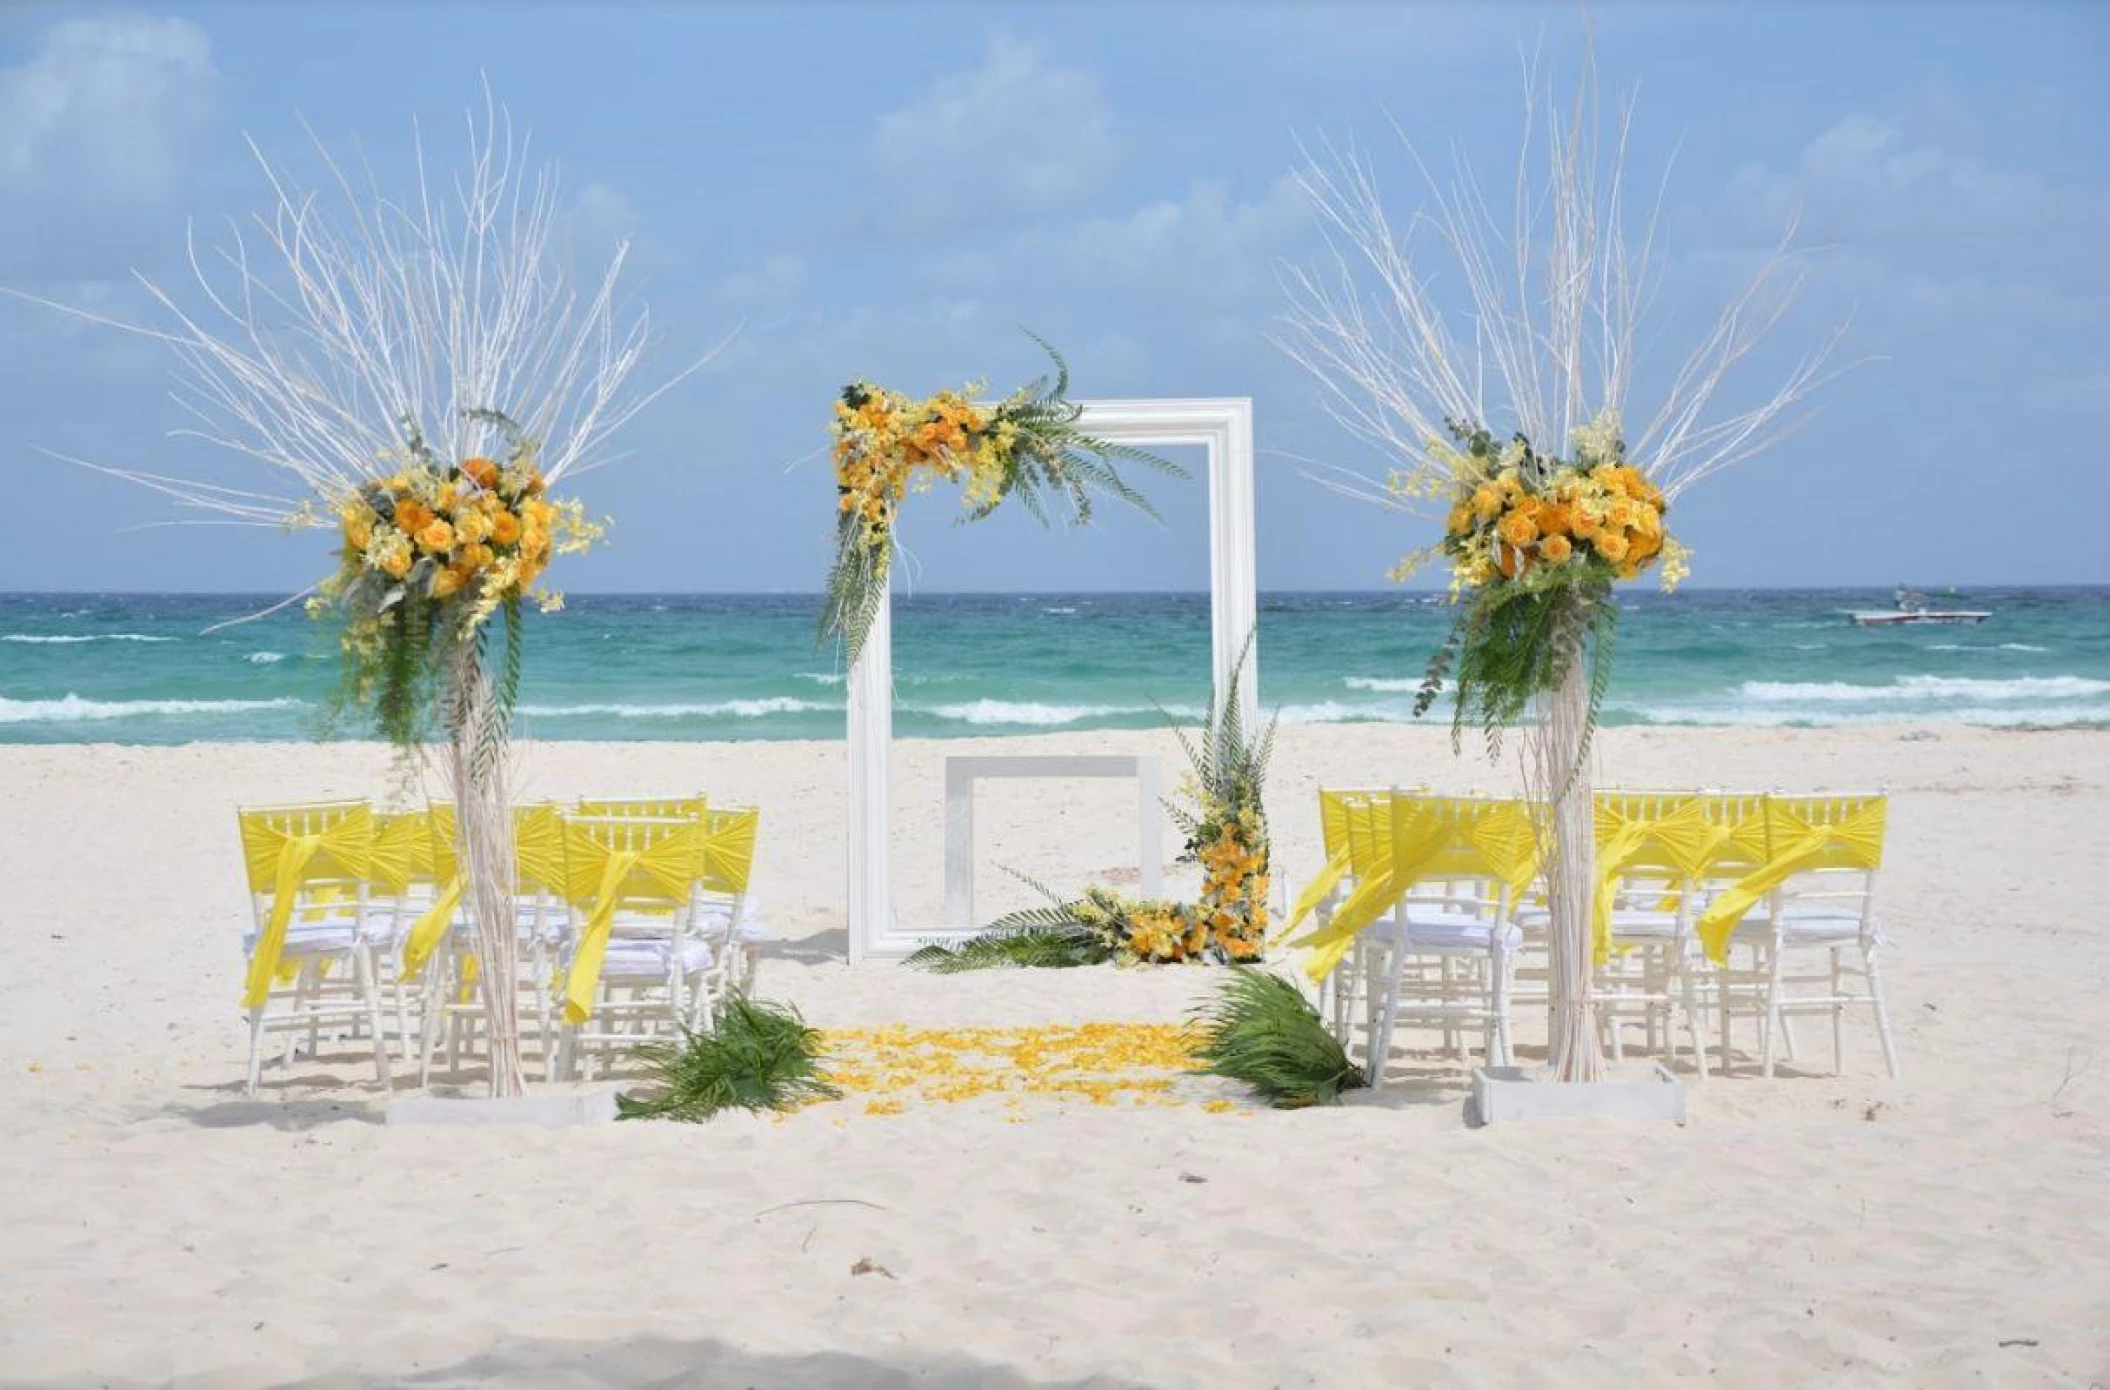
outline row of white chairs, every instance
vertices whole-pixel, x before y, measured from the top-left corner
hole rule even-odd
[[[1886,1069],[1895,1078],[1899,1065],[1878,962],[1886,941],[1873,911],[1888,803],[1879,793],[1796,795],[1711,791],[1614,791],[1596,798],[1603,944],[1592,983],[1605,1047],[1618,1060],[1637,1030],[1643,1047],[1676,1059],[1680,1044],[1701,1080],[1709,1075],[1708,1043],[1719,1043],[1718,1066],[1732,1064],[1734,1020],[1750,1020],[1758,1029],[1758,1069],[1770,1078],[1781,1057],[1799,1057],[1794,1020],[1816,1014],[1830,1019],[1835,1069],[1843,1067],[1845,1014],[1863,1006],[1873,1013]],[[1352,1045],[1358,1030],[1377,1085],[1399,1028],[1438,1029],[1445,1054],[1463,1056],[1465,1038],[1477,1031],[1490,1065],[1513,1064],[1513,1011],[1549,1002],[1548,911],[1539,883],[1538,816],[1516,799],[1368,788],[1322,790],[1320,810],[1330,865],[1311,892],[1318,940],[1338,925],[1357,928],[1321,982],[1322,1004],[1335,1032]]]
[[[590,1073],[604,1054],[709,1024],[726,994],[751,987],[763,937],[749,885],[759,817],[752,809],[710,807],[701,797],[592,798],[566,807],[544,804],[515,811],[513,881],[519,967],[514,998],[525,1040],[540,1050],[545,1078]],[[451,1071],[488,1036],[480,974],[456,858],[453,808],[440,803],[418,812],[380,813],[363,801],[244,809],[240,814],[253,914],[243,1000],[251,1031],[248,1090],[258,1089],[266,1034],[283,1033],[289,1066],[304,1040],[311,1056],[327,1041],[365,1037],[381,1084],[392,1084],[393,1063],[416,1060],[420,1085],[429,1083],[442,1044]]]

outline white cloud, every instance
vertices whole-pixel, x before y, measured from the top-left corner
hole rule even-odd
[[[752,265],[733,272],[720,280],[716,288],[719,298],[736,305],[761,307],[778,306],[790,301],[808,280],[809,268],[804,258],[788,254],[772,254]]]
[[[1899,325],[2071,320],[2097,311],[2110,296],[2110,280],[2095,249],[2110,238],[2110,200],[2091,190],[2063,187],[2025,170],[2000,167],[1967,150],[1917,135],[1895,120],[1866,113],[1849,114],[1808,142],[1786,167],[1748,164],[1731,178],[1715,211],[1712,231],[1749,251],[1773,241],[1792,220],[1799,244],[1817,248],[1812,285],[1827,297],[1853,303]]]
[[[1051,65],[1038,45],[998,37],[980,69],[940,79],[926,94],[882,118],[872,142],[872,166],[880,182],[876,191],[890,215],[918,228],[986,220],[1005,214],[1059,209],[1094,191],[1113,164],[1118,148],[1111,114],[1096,78],[1082,70]]]
[[[618,244],[633,238],[639,223],[639,215],[630,200],[618,190],[600,181],[591,181],[586,184],[574,199],[566,215],[570,231],[580,244],[610,254]]]
[[[176,184],[196,138],[212,120],[220,81],[205,31],[186,21],[131,13],[64,20],[44,31],[24,63],[0,71],[0,186],[16,193],[51,193],[116,202],[146,202],[165,196]]]
[[[1284,175],[1253,202],[1237,202],[1223,180],[1196,180],[1183,197],[1156,200],[1121,216],[1091,218],[1030,228],[999,249],[967,251],[935,261],[931,269],[939,279],[990,288],[1024,277],[1053,279],[1068,287],[1121,290],[1137,296],[1193,304],[1223,304],[1275,292],[1274,263],[1302,234],[1309,222],[1308,204],[1292,179]]]

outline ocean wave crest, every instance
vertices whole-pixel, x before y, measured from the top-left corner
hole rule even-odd
[[[1419,679],[1407,678],[1382,678],[1349,676],[1344,678],[1343,683],[1347,688],[1380,693],[1405,693],[1417,691],[1423,682]]]
[[[145,643],[171,643],[181,639],[167,636],[130,633],[86,634],[11,634],[0,634],[0,642],[35,644],[65,645],[106,641]]]
[[[827,711],[840,711],[840,706],[787,697],[749,698],[714,702],[665,704],[593,703],[569,705],[523,705],[518,712],[529,717],[554,718],[577,717],[610,717],[624,719],[664,719],[698,717],[760,718],[780,714]]]
[[[1681,705],[1636,705],[1615,710],[1608,722],[1662,725],[1758,727],[1830,727],[1872,725],[1931,724],[1988,727],[2091,728],[2110,727],[2110,708],[2063,705],[1960,705],[1937,711],[1802,709],[1772,707]]]
[[[847,678],[842,672],[801,672],[793,674],[795,679],[828,686],[842,686]]]
[[[935,718],[977,725],[1007,725],[1054,727],[1095,719],[1158,715],[1158,707],[1146,705],[1066,705],[984,699],[970,702],[923,707],[907,706],[903,712],[925,714]],[[1164,707],[1164,713],[1180,719],[1202,719],[1207,712],[1196,706],[1169,705]]]
[[[106,701],[88,700],[70,693],[59,700],[17,700],[0,697],[0,724],[29,723],[63,723],[145,717],[226,714],[298,707],[304,702],[289,698],[258,700],[140,700]]]
[[[1411,718],[1411,711],[1403,705],[1353,704],[1336,701],[1323,701],[1309,704],[1286,705],[1279,710],[1279,721],[1287,725],[1383,722],[1402,722]],[[1402,683],[1403,688],[1415,688],[1419,683]]]
[[[1790,682],[1746,681],[1736,691],[1745,700],[1798,703],[1850,703],[1920,701],[1953,699],[1985,701],[2088,699],[2110,694],[2110,682],[2071,675],[1994,679],[1907,674],[1886,685],[1867,685],[1842,682]]]
[[[286,653],[271,651],[256,651],[248,654],[244,659],[251,664],[260,665],[276,664],[286,659]]]

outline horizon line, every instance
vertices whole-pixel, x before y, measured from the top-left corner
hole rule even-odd
[[[1698,593],[1812,593],[1860,590],[1879,591],[1907,588],[1932,594],[1953,590],[2033,589],[2038,590],[2110,590],[2110,583],[2018,581],[2009,580],[1940,585],[1879,583],[1783,584],[1684,584],[1672,595],[1650,586],[1644,592],[1659,598]],[[1208,597],[1213,589],[1050,589],[929,589],[894,596],[897,601],[925,598],[980,597]],[[220,597],[249,599],[285,596],[283,589],[68,589],[0,589],[0,599],[34,597]],[[566,589],[566,598],[746,598],[821,599],[822,591],[798,589]],[[1419,585],[1366,588],[1262,588],[1256,591],[1261,596],[1442,596],[1446,588]]]

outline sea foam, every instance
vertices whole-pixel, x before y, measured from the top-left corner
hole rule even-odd
[[[175,637],[130,633],[90,634],[14,634],[0,634],[0,642],[27,644],[65,645],[109,641],[144,643],[169,643],[181,640]]]
[[[698,703],[633,704],[629,703],[592,703],[569,705],[522,705],[518,712],[529,717],[556,718],[600,716],[627,719],[665,719],[703,717],[759,718],[780,714],[820,711],[839,711],[841,707],[786,696]]]
[[[260,700],[146,700],[100,701],[83,699],[74,693],[57,700],[17,700],[0,697],[0,724],[25,723],[63,723],[145,717],[228,714],[297,707],[304,702],[288,698]]]

